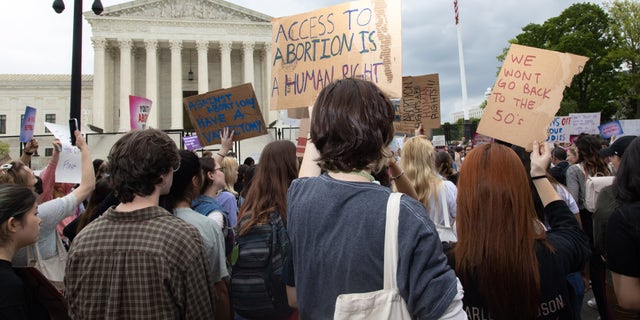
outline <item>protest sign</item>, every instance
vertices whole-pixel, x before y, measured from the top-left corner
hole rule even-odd
[[[445,147],[446,145],[445,135],[435,135],[434,137],[433,135],[432,143],[434,147]]]
[[[476,146],[484,144],[492,143],[493,141],[493,139],[491,137],[483,135],[475,132],[472,138],[472,142],[473,146]]]
[[[235,131],[233,140],[237,141],[266,134],[266,127],[251,82],[226,89],[221,89],[198,95],[188,97],[183,100],[183,105],[198,136],[201,146],[207,146],[221,143],[220,134],[225,127]]]
[[[640,119],[627,119],[623,120],[617,120],[619,121],[624,132],[624,135],[631,135],[640,136]]]
[[[621,125],[619,121],[616,120],[605,124],[603,124],[598,127],[602,138],[607,139],[611,138],[613,136],[618,136],[624,134],[624,132]]]
[[[183,136],[182,139],[184,143],[187,150],[191,151],[202,148],[201,146],[197,135],[192,135],[190,136]]]
[[[396,115],[394,123],[394,128],[396,133],[413,134],[417,124],[422,123],[424,129],[439,128],[441,124],[439,79],[438,74],[431,74],[415,77],[403,77],[402,86],[402,97],[399,106],[396,111]]]
[[[20,138],[20,142],[28,142],[33,139],[34,131],[36,116],[36,109],[32,107],[27,106],[25,110],[21,125]]]
[[[559,108],[565,87],[569,86],[574,76],[582,71],[588,58],[586,57],[512,44],[507,54],[476,132],[530,149],[533,140],[545,141],[550,123]]]
[[[55,137],[59,139],[62,145],[62,150],[56,167],[55,176],[55,181],[63,183],[80,183],[82,172],[81,152],[77,146],[71,146],[69,126],[45,122],[44,124]]]
[[[129,95],[130,109],[130,122],[131,130],[142,129],[146,128],[148,118],[152,103],[152,101],[146,98],[137,96]]]
[[[593,134],[600,134],[598,127],[600,123],[601,112],[596,112],[594,113],[570,113],[569,115],[571,118],[571,128],[570,135],[578,135],[582,133]]]
[[[401,94],[402,79],[401,50],[401,5],[399,1],[377,0],[362,0],[349,2],[302,14],[272,19],[272,77],[270,83],[271,110],[277,110],[304,107],[313,103],[321,89],[336,80],[347,78],[359,78],[373,82],[390,97],[400,98]]]
[[[563,143],[569,142],[570,134],[569,134],[571,123],[571,117],[567,116],[561,117],[554,117],[554,118],[549,127],[549,133],[548,137],[546,141],[554,143],[554,142]]]

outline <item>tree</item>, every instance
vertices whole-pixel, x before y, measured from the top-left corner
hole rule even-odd
[[[612,3],[606,4],[611,21],[610,26],[610,35],[614,40],[615,45],[609,53],[607,58],[614,63],[619,63],[620,67],[619,77],[622,89],[626,93],[615,99],[615,103],[618,104],[620,118],[633,118],[640,119],[640,3],[635,1],[623,0],[617,0]]]
[[[522,28],[523,32],[509,42],[518,44],[562,52],[566,52],[589,57],[583,72],[574,77],[571,86],[564,91],[564,96],[558,114],[563,115],[573,112],[593,112],[602,111],[602,119],[609,119],[616,113],[616,105],[613,101],[621,94],[617,67],[607,56],[614,43],[609,31],[610,20],[606,12],[597,5],[589,3],[576,3],[563,11],[559,16],[548,19],[542,25],[530,24]],[[502,62],[506,56],[506,49],[501,56],[497,56]]]

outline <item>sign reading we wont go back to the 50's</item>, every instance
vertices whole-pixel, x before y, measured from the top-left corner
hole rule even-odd
[[[401,38],[401,6],[399,1],[387,0],[358,0],[298,15],[272,19],[272,46],[270,92],[270,109],[275,110],[305,107],[312,105],[321,89],[334,81],[345,78],[358,78],[373,82],[391,98],[400,98],[402,89]]]
[[[588,59],[587,57],[512,44],[508,52],[493,89],[476,132],[523,147],[530,151],[532,140],[546,141],[549,126],[560,106],[564,89],[570,85],[574,76],[582,71]]]

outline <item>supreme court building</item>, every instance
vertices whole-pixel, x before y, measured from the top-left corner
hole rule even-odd
[[[190,129],[191,125],[182,105],[183,97],[252,82],[266,124],[278,119],[278,113],[269,111],[268,89],[270,76],[271,46],[271,17],[222,0],[136,0],[106,8],[99,17],[89,10],[83,14],[91,27],[94,56],[94,75],[83,75],[82,88],[82,117],[83,131],[90,124],[107,132],[126,132],[130,130],[129,113],[129,95],[143,96],[153,101],[148,121],[148,126],[165,130],[174,129]],[[0,75],[0,135],[19,135],[20,117],[27,104],[39,109],[35,134],[45,134],[45,129],[42,123],[46,120],[64,124],[68,119],[70,75]]]

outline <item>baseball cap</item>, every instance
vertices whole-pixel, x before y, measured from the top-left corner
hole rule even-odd
[[[637,136],[624,136],[616,139],[609,147],[605,148],[600,151],[601,156],[605,157],[610,156],[616,155],[622,157],[625,150],[628,146]]]

